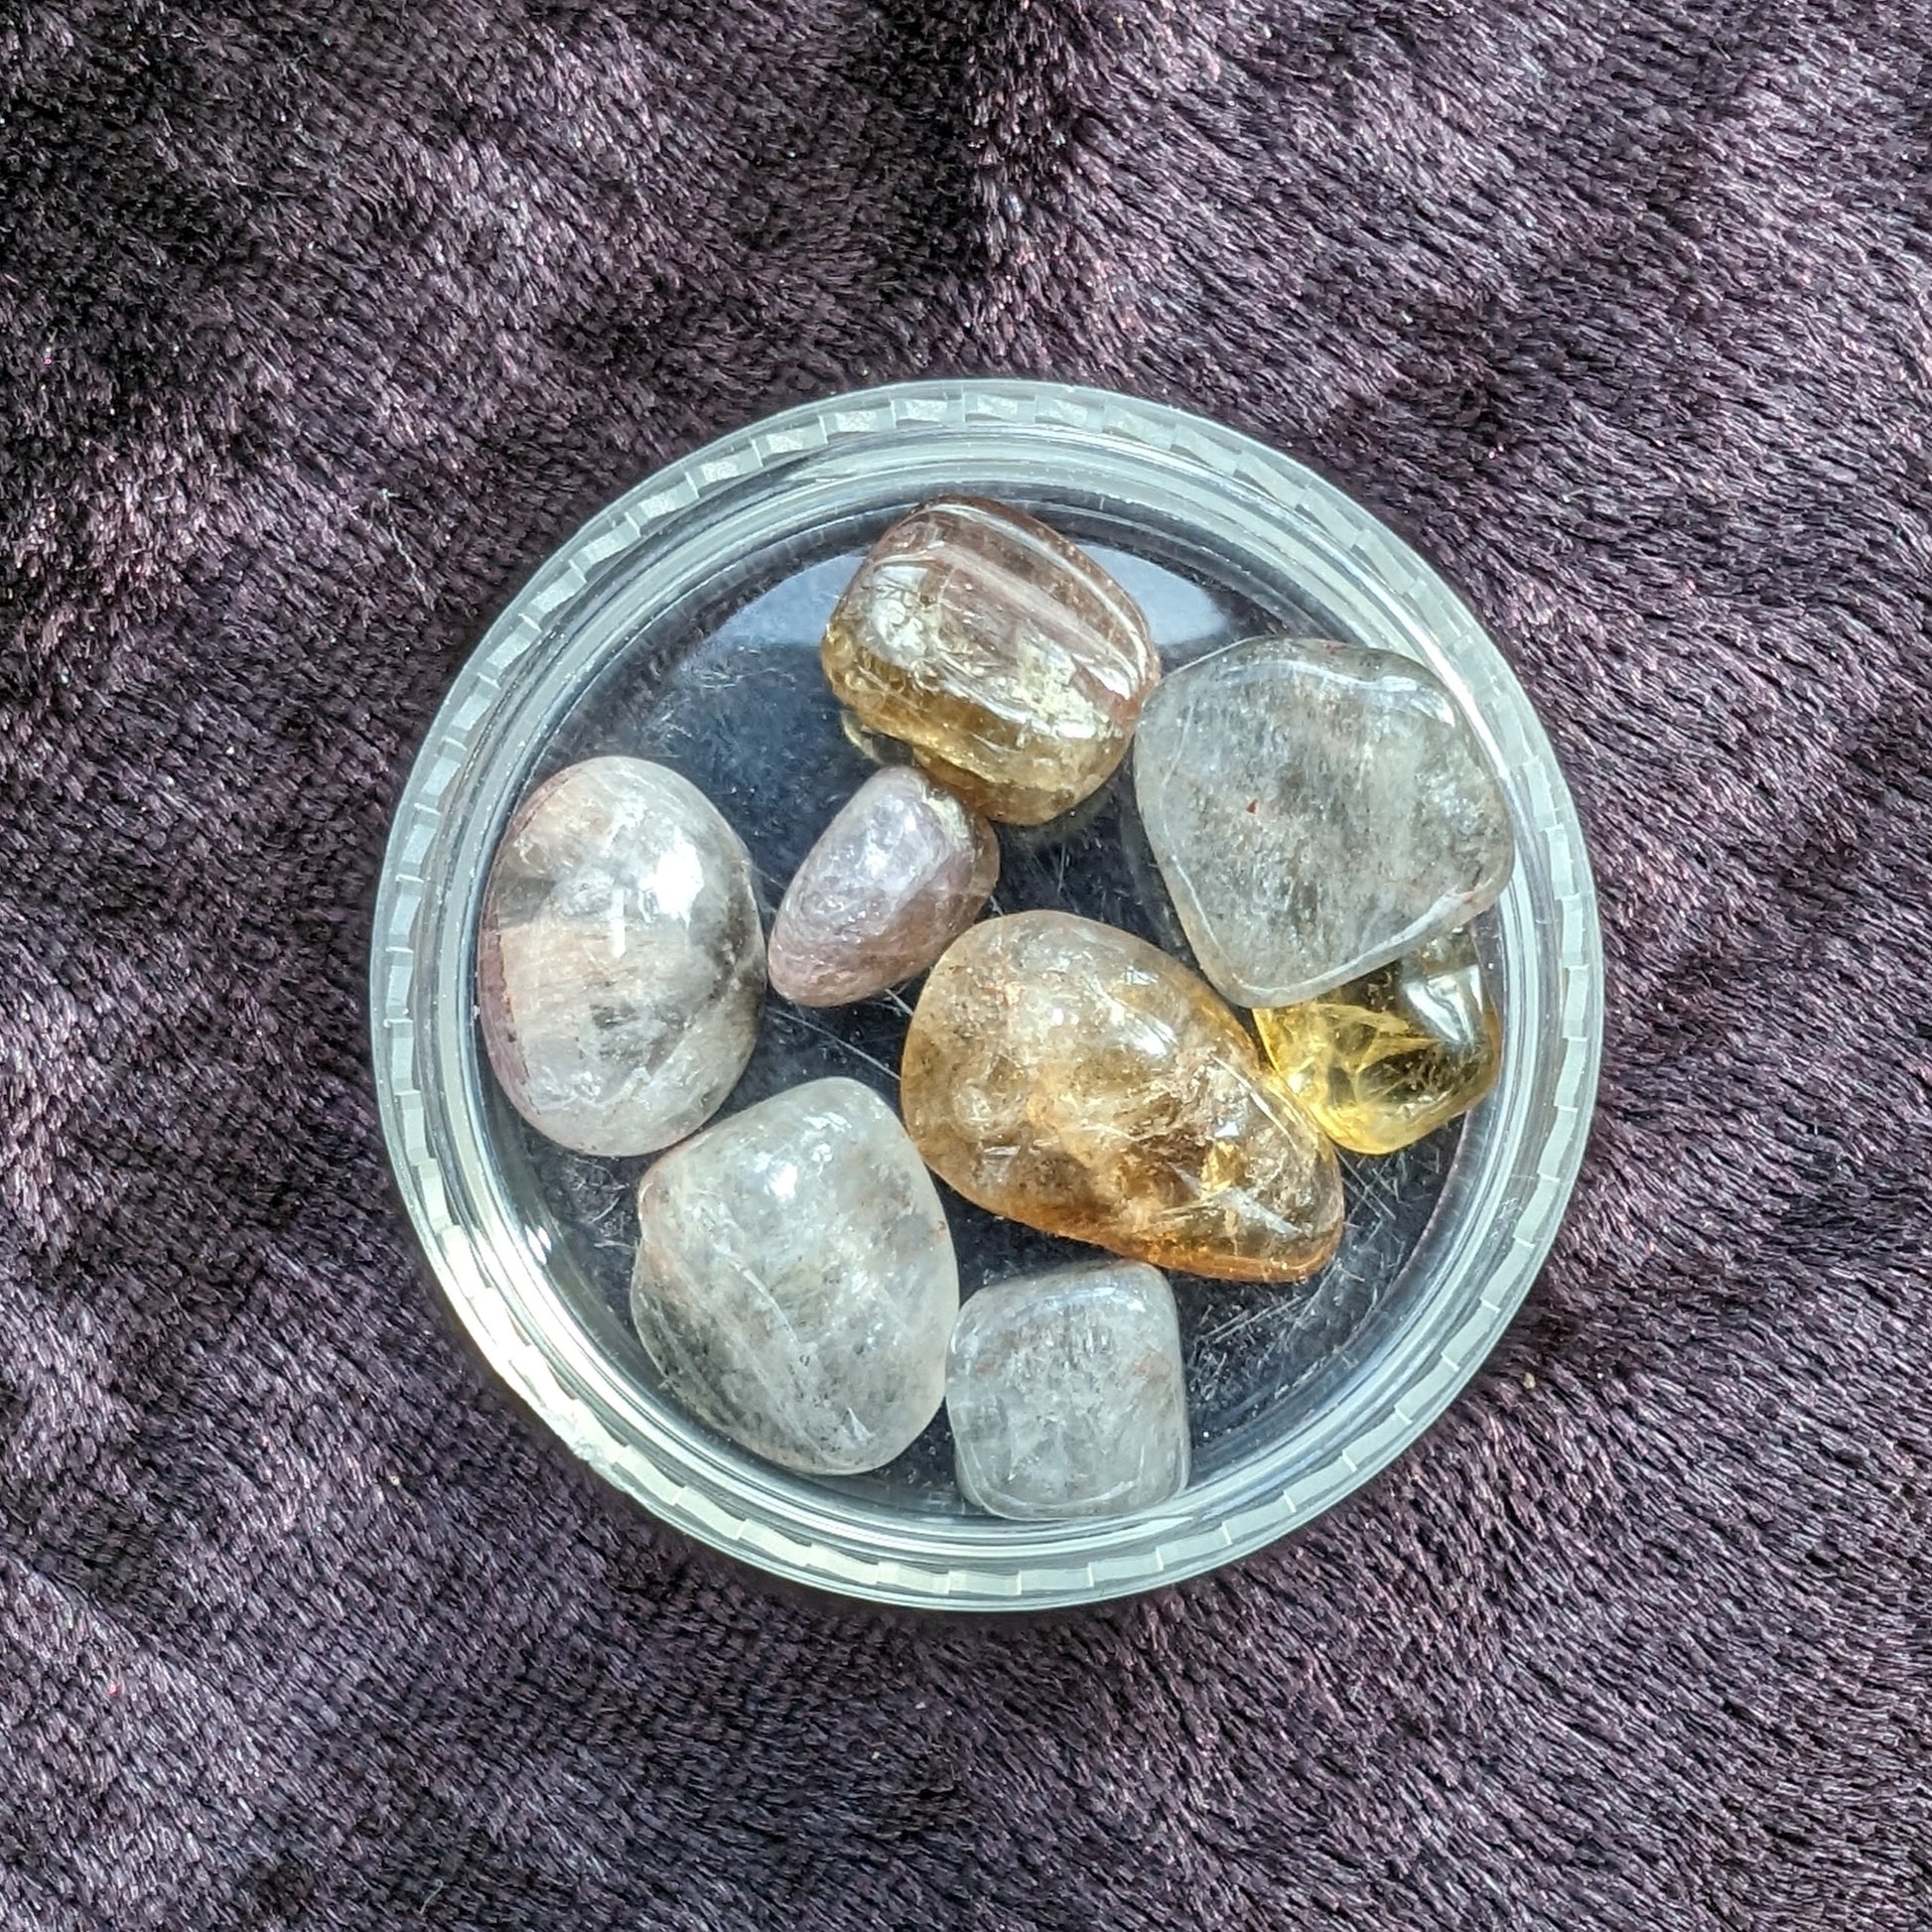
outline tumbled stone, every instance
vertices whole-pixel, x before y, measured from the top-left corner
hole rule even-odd
[[[994,502],[957,500],[929,503],[893,525],[871,550],[831,616],[821,656],[833,691],[867,729],[909,743],[920,765],[984,816],[1000,821],[1035,825],[1061,814],[1100,786],[1119,764],[1160,665],[1144,618],[1132,599],[1091,557],[1032,517]]]
[[[1010,1279],[982,1289],[966,1301],[953,1333],[945,1394],[960,1489],[968,1500],[996,1515],[1020,1520],[1052,1521],[1122,1514],[1166,1501],[1186,1485],[1190,1442],[1175,1300],[1164,1275],[1140,1261],[1099,1261]]]
[[[694,1132],[723,1102],[742,1073],[755,1043],[764,978],[764,952],[748,852],[702,792],[667,767],[631,758],[600,757],[572,765],[537,788],[514,815],[492,861],[479,933],[479,1009],[484,1042],[498,1081],[519,1113],[546,1136],[587,1154],[614,1156],[649,1153]]]
[[[1254,1021],[1270,1063],[1322,1129],[1341,1146],[1365,1154],[1387,1154],[1407,1146],[1469,1109],[1491,1089],[1500,1067],[1501,1028],[1473,938],[1465,929],[1447,936],[1308,1002],[1256,1011]]]
[[[925,970],[982,909],[998,879],[1000,859],[997,837],[989,824],[914,768],[895,765],[872,775],[837,814],[793,876],[774,920],[767,950],[772,989],[801,1006],[824,1007],[861,1000]]]
[[[1285,1006],[1308,1000],[1467,923],[1498,897],[1512,870],[1513,836],[1507,801],[1474,733],[1446,688],[1424,665],[1391,652],[1337,642],[1269,638],[1230,647],[1174,672],[1150,699],[1134,750],[1136,794],[1150,844],[1203,973],[1228,999],[1248,1007]]]
[[[794,1087],[732,1116],[663,1156],[645,1173],[638,1190],[639,1245],[629,1298],[633,1321],[668,1393],[713,1428],[769,1460],[806,1473],[843,1474],[878,1468],[909,1446],[935,1415],[943,1397],[945,1352],[958,1306],[956,1263],[949,1230],[933,1184],[889,1104],[858,1082],[835,1076]]]
[[[1034,911],[985,921],[962,934],[929,974],[909,1026],[901,1070],[901,1105],[908,1130],[927,1163],[955,1189],[990,1211],[1152,1263],[1235,1281],[1292,1281],[1306,1276],[1331,1256],[1342,1228],[1342,1197],[1334,1150],[1267,1071],[1247,1031],[1203,982],[1158,949],[1126,933],[1059,911]]]

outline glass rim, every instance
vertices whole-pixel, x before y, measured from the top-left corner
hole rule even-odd
[[[1553,1243],[1583,1157],[1602,1044],[1602,953],[1591,877],[1574,801],[1529,699],[1477,620],[1429,564],[1369,511],[1296,461],[1209,419],[1112,392],[1012,378],[903,383],[804,404],[731,433],[655,473],[590,520],[513,597],[457,674],[406,779],[382,863],[371,954],[371,1029],[378,1110],[400,1196],[442,1292],[492,1369],[582,1460],[675,1529],[786,1579],[868,1601],[968,1609],[1031,1609],[1105,1599],[1172,1583],[1247,1554],[1308,1522],[1373,1475],[1433,1424],[1502,1336]],[[1094,1523],[1031,1525],[900,1511],[786,1474],[709,1437],[619,1371],[561,1300],[504,1189],[486,1131],[473,1015],[474,938],[488,856],[551,726],[649,610],[686,593],[746,546],[848,513],[858,490],[935,495],[976,466],[1021,494],[1030,477],[1156,500],[1230,555],[1283,556],[1364,639],[1428,660],[1469,715],[1502,778],[1515,821],[1519,862],[1498,908],[1506,1046],[1498,1088],[1469,1121],[1444,1196],[1403,1273],[1425,1270],[1418,1309],[1325,1410],[1152,1511]]]

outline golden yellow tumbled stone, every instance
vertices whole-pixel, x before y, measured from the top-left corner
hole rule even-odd
[[[834,693],[866,730],[905,742],[927,773],[989,819],[1020,824],[1042,824],[1098,789],[1119,764],[1160,665],[1144,617],[1133,600],[1091,557],[1037,520],[998,503],[964,499],[929,503],[894,524],[870,551],[829,620],[820,655]]]
[[[1329,1259],[1342,1233],[1343,1204],[1334,1149],[1267,1071],[1250,1035],[1207,984],[1155,947],[1119,930],[1058,911],[1032,911],[985,921],[964,932],[930,972],[908,1030],[901,1070],[901,1114],[917,1148],[941,1178],[977,1204],[1030,1225],[1157,1265],[1235,1281],[1294,1281]]]
[[[1389,1154],[1416,1141],[1475,1105],[1497,1079],[1501,1053],[1501,1026],[1473,940],[1464,928],[1308,1002],[1254,1012],[1255,1023],[1274,1070],[1331,1138],[1345,1148],[1367,1154]]]

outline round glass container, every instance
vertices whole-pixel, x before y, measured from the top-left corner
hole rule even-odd
[[[1601,1044],[1601,950],[1589,869],[1566,783],[1525,694],[1472,615],[1425,562],[1365,510],[1297,463],[1212,422],[1118,394],[992,378],[903,384],[799,407],[732,434],[656,474],[580,529],[512,600],[457,678],[409,776],[385,857],[374,925],[371,1028],[381,1117],[402,1199],[453,1309],[496,1371],[577,1455],[672,1526],[771,1572],[861,1599],[972,1609],[1030,1608],[1119,1596],[1210,1569],[1306,1523],[1383,1466],[1437,1417],[1502,1334],[1549,1249],[1582,1158]],[[940,493],[989,496],[1030,509],[1092,550],[1144,606],[1167,665],[1263,630],[1357,639],[1427,659],[1465,708],[1503,779],[1520,854],[1511,886],[1479,929],[1505,1017],[1502,1078],[1477,1111],[1395,1157],[1343,1161],[1350,1228],[1335,1262],[1301,1287],[1246,1288],[1179,1277],[1195,1473],[1175,1500],[1136,1515],[1083,1524],[1020,1525],[971,1513],[956,1495],[943,1414],[906,1455],[875,1474],[838,1480],[797,1477],[738,1450],[663,1399],[624,1311],[639,1162],[571,1155],[523,1126],[496,1088],[479,1039],[474,987],[477,922],[489,859],[510,811],[550,771],[596,752],[626,752],[671,763],[710,795],[752,849],[768,917],[792,869],[879,751],[845,731],[816,659],[822,622],[867,546],[897,515]],[[1188,953],[1140,831],[1125,768],[1097,798],[1054,826],[1001,830],[1004,868],[994,910],[1063,905]],[[726,1111],[812,1076],[844,1072],[894,1097],[904,1005],[892,997],[810,1014],[769,997],[758,1052]],[[965,1293],[1002,1274],[1083,1252],[947,1197]]]

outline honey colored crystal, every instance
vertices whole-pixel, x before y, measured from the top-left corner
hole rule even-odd
[[[1332,1255],[1342,1228],[1342,1196],[1334,1150],[1267,1071],[1247,1032],[1206,984],[1161,951],[1129,934],[1063,912],[1035,910],[974,925],[944,954],[928,978],[908,1030],[901,1071],[901,1111],[914,1143],[933,1170],[961,1194],[996,1213],[1162,1267],[1239,1281],[1293,1281],[1311,1274]]]
[[[1143,703],[1159,677],[1159,662],[1143,616],[1131,598],[1091,557],[1031,516],[995,503],[956,499],[928,504],[893,525],[871,550],[832,615],[821,646],[824,669],[835,694],[867,730],[908,743],[921,767],[989,819],[1020,824],[1039,824],[1068,810],[1103,784],[1123,758]]]
[[[1254,1020],[1274,1069],[1326,1133],[1344,1148],[1367,1154],[1387,1154],[1409,1145],[1472,1107],[1493,1085],[1500,1067],[1501,1027],[1472,938],[1462,929],[1307,1003],[1255,1012]]]

